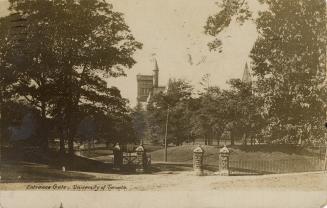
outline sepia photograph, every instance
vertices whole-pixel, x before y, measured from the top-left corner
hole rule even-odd
[[[137,202],[137,207],[322,207],[327,204],[327,0],[0,0],[0,208],[23,207],[77,208],[90,207],[133,207],[133,205],[118,205],[120,200]],[[52,199],[26,205],[25,199],[38,197]],[[110,197],[118,204],[107,205]],[[139,196],[152,199],[144,203]],[[89,207],[94,198],[100,199]]]

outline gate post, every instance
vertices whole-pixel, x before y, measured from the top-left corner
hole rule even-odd
[[[118,142],[114,147],[113,152],[114,156],[113,167],[114,170],[120,170],[122,168],[123,160],[123,153],[119,144]]]
[[[137,165],[136,172],[139,173],[144,173],[145,171],[145,167],[146,155],[145,150],[142,144],[136,148],[137,158],[138,163]]]
[[[203,159],[204,151],[200,146],[200,144],[198,147],[193,150],[193,167],[195,175],[200,176],[204,175],[203,174]]]
[[[224,147],[220,149],[219,154],[219,170],[218,174],[222,176],[228,176],[230,174],[229,169],[229,159],[230,153],[227,147],[225,145]]]

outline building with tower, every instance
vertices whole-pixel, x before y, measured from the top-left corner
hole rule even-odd
[[[162,92],[166,89],[165,88],[164,86],[159,86],[159,69],[158,65],[157,60],[154,60],[154,66],[153,75],[144,75],[138,74],[137,77],[137,102],[143,104],[147,103],[149,100],[152,95]]]

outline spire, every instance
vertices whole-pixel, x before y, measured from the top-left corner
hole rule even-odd
[[[158,87],[159,75],[159,69],[158,64],[156,59],[154,59],[155,64],[153,72],[154,72],[153,79],[153,84],[156,89]]]
[[[64,208],[62,203],[61,201],[60,208]]]
[[[249,71],[248,65],[246,62],[245,66],[242,79],[242,82],[246,83],[250,83],[252,82],[251,75]]]
[[[159,69],[158,64],[156,59],[154,59],[155,64],[154,71],[159,71]]]

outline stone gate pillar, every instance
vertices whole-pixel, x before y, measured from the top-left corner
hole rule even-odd
[[[225,145],[224,147],[220,149],[219,154],[219,170],[218,175],[227,176],[229,175],[229,159],[230,153],[227,147]]]
[[[137,165],[136,172],[140,173],[144,173],[145,172],[146,160],[146,153],[144,148],[142,144],[136,148],[137,158],[138,163]]]
[[[195,175],[200,176],[204,175],[203,174],[203,160],[204,150],[199,146],[193,150],[193,167]]]
[[[120,170],[122,168],[123,162],[123,153],[119,144],[118,142],[114,147],[113,152],[114,156],[113,167],[114,170]]]

